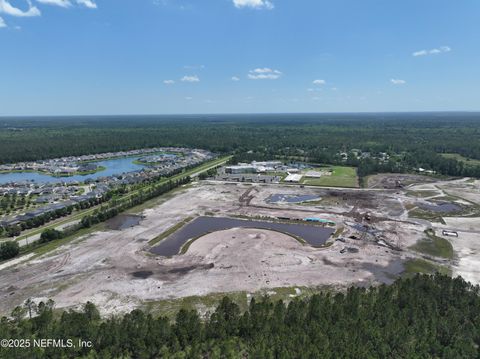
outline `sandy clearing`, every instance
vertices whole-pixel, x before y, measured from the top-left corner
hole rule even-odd
[[[476,233],[459,232],[459,237],[450,239],[457,256],[457,262],[453,267],[453,276],[461,275],[466,280],[476,284],[480,284],[480,236]]]
[[[22,256],[18,258],[7,261],[1,264],[0,265],[0,271],[5,269],[16,265],[26,261],[31,258],[35,254],[31,253],[30,254]]]
[[[113,314],[128,311],[150,301],[221,292],[240,291],[254,292],[261,289],[302,286],[330,286],[343,287],[353,284],[366,285],[386,279],[388,273],[397,271],[400,262],[416,256],[408,248],[425,235],[423,231],[430,226],[429,222],[409,219],[404,206],[412,200],[404,191],[380,190],[347,190],[237,184],[229,184],[201,182],[182,189],[173,197],[152,208],[143,211],[140,225],[120,231],[110,230],[95,233],[71,242],[44,256],[31,260],[22,261],[0,271],[0,281],[5,284],[0,289],[0,313],[7,313],[28,298],[53,298],[59,308],[75,307],[87,301],[96,303],[103,314]],[[331,247],[321,250],[302,245],[287,235],[270,231],[250,229],[235,229],[213,233],[194,242],[186,255],[167,258],[150,256],[147,252],[149,241],[185,218],[203,215],[266,217],[288,217],[295,218],[316,217],[329,219],[337,223],[345,242],[335,242]],[[314,204],[268,204],[264,201],[271,194],[315,194],[325,200]],[[468,268],[469,260],[476,260],[475,254],[471,254],[467,249],[478,250],[472,239],[455,248],[467,260],[459,263],[458,271],[474,282],[480,282],[480,272]],[[369,224],[382,239],[388,243],[405,249],[401,252],[396,252],[374,243],[375,235],[364,234],[349,223],[361,223],[366,212],[372,213],[373,221]],[[239,200],[251,187],[256,187],[249,205]],[[474,218],[457,224],[463,228],[479,229]],[[152,272],[144,279],[134,278],[134,272]],[[339,252],[349,248],[359,249],[356,253],[348,251]],[[362,240],[349,239],[353,235]]]

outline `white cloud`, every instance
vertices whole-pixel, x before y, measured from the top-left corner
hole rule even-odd
[[[182,11],[188,11],[193,9],[194,8],[192,4],[182,4],[177,0],[152,0],[152,3],[157,6],[165,6],[165,7],[169,6],[173,6],[173,8],[176,8]]]
[[[173,80],[164,80],[163,83],[167,85],[170,85],[175,84],[175,81]]]
[[[66,8],[71,6],[72,5],[70,1],[71,0],[35,0],[38,2],[42,4],[59,6],[62,7]]]
[[[185,64],[184,69],[191,70],[201,70],[205,69],[205,65],[186,65]]]
[[[280,72],[277,70],[273,70],[269,68],[258,68],[253,70],[252,70],[249,72],[258,73],[263,73]]]
[[[321,79],[317,79],[313,81],[313,84],[318,85],[325,85],[326,83],[326,81]]]
[[[391,79],[390,82],[395,85],[405,85],[406,83],[406,81],[401,79]]]
[[[19,8],[15,7],[10,4],[8,0],[0,0],[0,13],[4,13],[11,16],[22,17],[29,17],[40,16],[41,14],[40,10],[37,7],[33,6],[30,0],[27,0],[28,5],[28,9],[27,10],[23,10]]]
[[[231,80],[236,82],[241,80],[240,79],[240,78],[236,76],[233,76],[231,79]]]
[[[192,75],[194,76],[185,76],[180,80],[183,82],[190,82],[192,83],[196,82],[200,82],[200,80],[198,76],[196,75]]]
[[[97,8],[97,4],[93,1],[95,0],[76,0],[77,3],[84,6],[88,8],[95,9]]]
[[[243,8],[262,9],[266,9],[271,10],[275,7],[274,6],[272,2],[268,0],[233,0],[233,4],[234,4],[236,8]]]
[[[258,69],[250,70],[248,74],[248,78],[252,80],[263,80],[265,79],[270,80],[274,80],[278,79],[282,76],[282,72],[273,69],[267,68],[256,68]]]
[[[193,100],[193,97],[185,97],[185,100],[189,101]]]
[[[414,56],[415,57],[428,55],[428,51],[426,50],[419,50],[421,51],[417,51],[412,54],[412,56]]]
[[[31,0],[23,0],[29,7],[26,9],[15,6],[11,4],[12,0],[0,0],[0,14],[5,14],[10,16],[19,17],[32,17],[41,16],[40,10],[34,5],[33,5]],[[34,0],[38,3],[44,5],[50,5],[57,6],[65,8],[72,6],[72,2],[75,2],[79,5],[84,6],[88,8],[95,9],[97,8],[96,0]],[[0,17],[0,28],[7,26],[4,20]],[[16,29],[20,29],[19,27],[15,27]]]
[[[422,56],[433,55],[437,55],[443,53],[447,53],[453,50],[449,47],[447,46],[443,46],[441,47],[428,50],[420,50],[413,53],[412,52],[412,56],[417,57]]]

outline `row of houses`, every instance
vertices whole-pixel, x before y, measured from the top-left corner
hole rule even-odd
[[[76,193],[79,189],[78,185],[70,183],[68,185],[63,183],[43,183],[41,184],[29,182],[25,182],[21,183],[12,183],[0,185],[0,196],[11,195],[25,196],[29,195],[34,196],[42,196],[55,195],[55,194],[60,196],[69,195]]]
[[[36,208],[24,213],[9,217],[0,218],[0,226],[5,228],[9,226],[18,224],[44,215],[50,212],[65,208],[101,197],[110,190],[121,185],[130,185],[144,182],[151,179],[169,175],[183,169],[187,166],[193,166],[215,157],[213,154],[207,151],[199,150],[187,150],[185,156],[179,157],[179,161],[166,166],[150,167],[140,171],[124,173],[120,175],[110,176],[86,180],[85,184],[94,184],[93,189],[89,192],[81,195],[77,195],[79,187],[60,183],[36,184],[29,182],[21,184],[10,184],[0,188],[0,193],[9,194],[17,194],[22,193],[39,195],[36,199],[38,204],[49,203],[39,208]]]
[[[0,165],[0,171],[8,172],[11,171],[36,171],[48,173],[56,175],[72,175],[76,173],[96,171],[98,169],[98,165],[92,162],[110,159],[125,157],[153,154],[161,152],[176,153],[180,153],[187,157],[194,157],[200,155],[209,155],[208,151],[196,149],[191,149],[171,147],[163,147],[161,148],[152,148],[115,152],[77,156],[73,156],[51,159]]]
[[[130,185],[144,182],[152,178],[160,176],[167,176],[176,171],[179,171],[186,167],[198,165],[200,163],[215,157],[211,152],[202,150],[184,150],[184,156],[167,156],[176,160],[148,167],[140,171],[130,172],[118,175],[86,179],[83,184],[90,185],[95,185],[96,188],[103,186],[108,189],[121,185]],[[80,184],[78,181],[71,182],[47,183],[37,183],[25,181],[23,182],[0,185],[0,195],[33,195],[36,197],[34,201],[37,205],[53,203],[72,198],[78,193]],[[284,167],[280,161],[254,162],[252,164],[256,170],[262,171],[279,169]],[[260,180],[256,178],[255,181],[265,182],[272,181],[274,176],[266,176]],[[168,148],[171,150],[180,150],[176,148]],[[293,167],[292,171],[298,170]]]
[[[52,212],[74,206],[83,202],[89,201],[92,199],[100,198],[109,190],[109,186],[100,186],[94,190],[85,195],[72,196],[70,199],[59,202],[47,204],[47,205],[31,210],[25,213],[13,216],[0,218],[0,227],[4,228],[22,223],[45,215]]]

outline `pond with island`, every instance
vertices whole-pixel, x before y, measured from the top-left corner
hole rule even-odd
[[[150,251],[155,254],[163,256],[172,256],[178,254],[185,243],[192,239],[198,238],[213,232],[235,228],[253,228],[271,230],[280,232],[292,235],[303,240],[314,247],[322,247],[335,231],[335,229],[321,226],[304,224],[271,222],[254,220],[248,220],[220,217],[198,217],[181,228],[169,236],[154,247]]]
[[[67,183],[74,182],[82,182],[86,180],[94,180],[101,177],[106,177],[118,175],[131,172],[139,171],[145,168],[147,166],[137,163],[136,162],[142,157],[123,157],[95,162],[95,164],[105,169],[91,174],[81,175],[76,175],[65,177],[58,177],[38,172],[16,172],[0,173],[0,184],[28,182],[41,183],[56,183],[63,182]]]

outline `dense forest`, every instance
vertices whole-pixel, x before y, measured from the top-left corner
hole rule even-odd
[[[0,118],[0,163],[10,163],[28,160],[160,146],[182,146],[203,148],[221,153],[235,153],[241,158],[254,157],[258,160],[277,158],[298,158],[320,163],[337,163],[343,160],[338,154],[356,149],[374,154],[384,152],[392,155],[391,160],[385,163],[369,159],[356,159],[350,156],[347,164],[358,166],[360,175],[384,171],[404,172],[420,167],[448,175],[475,176],[480,177],[480,166],[470,166],[455,159],[441,157],[441,153],[455,153],[471,159],[480,159],[480,113],[413,113],[409,114],[349,114],[257,115],[167,116],[74,117],[66,118]]]
[[[393,285],[368,288],[351,288],[345,293],[324,293],[305,299],[294,299],[289,303],[273,302],[267,297],[251,301],[247,311],[242,313],[237,305],[226,296],[214,312],[201,319],[196,311],[182,309],[178,312],[174,321],[135,310],[126,315],[102,319],[94,305],[88,302],[82,311],[67,311],[57,314],[52,301],[36,304],[29,300],[14,310],[9,318],[2,318],[0,324],[0,338],[33,340],[41,338],[70,339],[75,343],[80,339],[91,342],[93,346],[81,348],[47,348],[3,348],[0,352],[1,358],[157,358],[310,358],[478,358],[480,339],[480,308],[479,287],[472,286],[459,277],[455,279],[439,275],[432,276],[417,276],[410,279],[399,279]]]

